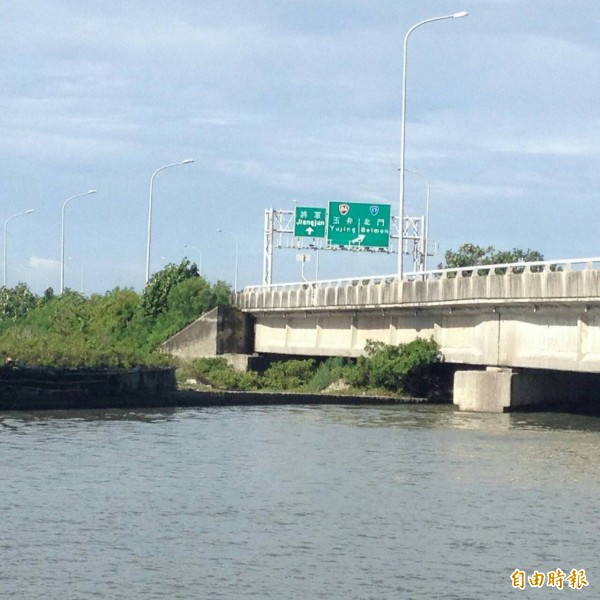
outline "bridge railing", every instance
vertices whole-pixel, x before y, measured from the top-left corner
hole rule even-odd
[[[600,270],[600,257],[580,258],[496,264],[432,270],[404,273],[403,281],[407,282],[472,277],[485,277],[495,275],[550,272],[582,270],[587,269]],[[266,285],[248,286],[244,288],[243,293],[276,291],[311,290],[317,288],[342,288],[360,285],[393,283],[399,279],[397,274],[351,277],[346,278],[284,283]]]

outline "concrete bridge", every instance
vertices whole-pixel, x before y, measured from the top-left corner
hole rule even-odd
[[[600,257],[485,266],[408,273],[401,282],[394,276],[385,276],[249,287],[235,295],[235,307],[254,318],[254,352],[309,356],[359,356],[370,339],[392,344],[406,343],[418,337],[436,339],[447,362],[466,366],[454,375],[454,401],[461,409],[499,412],[511,407],[555,401],[594,401],[595,375],[600,373]]]

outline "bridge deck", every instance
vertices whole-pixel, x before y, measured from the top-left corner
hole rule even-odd
[[[395,276],[384,276],[248,287],[235,296],[235,306],[246,312],[305,310],[311,311],[380,308],[384,307],[411,308],[434,306],[471,306],[485,304],[499,305],[534,304],[597,304],[600,300],[600,257],[593,258],[470,267],[411,273],[400,282]]]
[[[483,266],[412,274],[401,282],[392,276],[247,288],[235,297],[235,307],[254,316],[255,352],[323,356],[359,356],[370,339],[392,344],[406,343],[417,337],[435,338],[447,362],[478,365],[588,372],[600,372],[600,281],[599,258],[522,264]]]

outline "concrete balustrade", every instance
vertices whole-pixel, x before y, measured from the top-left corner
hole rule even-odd
[[[594,258],[569,261],[536,262],[525,265],[497,265],[485,267],[430,271],[399,281],[390,276],[349,280],[338,280],[308,283],[299,283],[247,288],[235,296],[235,305],[242,311],[268,310],[323,309],[328,310],[353,307],[360,308],[379,306],[409,307],[431,305],[437,303],[469,304],[475,302],[487,302],[512,303],[519,301],[547,302],[552,300],[573,301],[588,299],[593,300],[599,298],[600,271],[592,267],[600,261]],[[525,272],[495,274],[499,270],[517,270]],[[571,269],[575,265],[586,267],[578,270]],[[544,270],[535,273],[535,268]]]

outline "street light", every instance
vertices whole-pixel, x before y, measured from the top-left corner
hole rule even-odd
[[[9,221],[17,217],[33,213],[34,211],[33,209],[29,209],[25,211],[14,215],[13,215],[7,219],[4,224],[3,255],[3,284],[5,288],[7,285],[7,225]]]
[[[406,86],[407,64],[407,56],[408,40],[411,33],[420,26],[436,21],[448,19],[460,18],[468,15],[467,11],[462,11],[453,14],[427,19],[417,23],[409,29],[404,38],[403,55],[402,99],[401,136],[400,161],[400,183],[399,206],[399,240],[398,263],[398,276],[401,281],[403,275],[403,252],[404,230],[404,195],[405,133],[406,111]]]
[[[424,250],[423,257],[422,270],[427,271],[427,255],[428,243],[429,235],[428,237],[429,225],[429,210],[430,188],[430,184],[429,180],[420,173],[409,169],[404,169],[405,171],[413,174],[418,176],[423,179],[426,185],[426,198],[425,217],[423,242]]]
[[[238,258],[239,244],[237,236],[236,236],[230,232],[221,229],[217,229],[217,232],[226,234],[230,236],[234,239],[235,243],[235,269],[234,288],[234,292],[238,291],[237,290],[238,276]]]
[[[146,262],[146,270],[145,283],[147,284],[150,278],[150,263],[151,241],[152,211],[153,184],[155,176],[162,170],[178,166],[189,164],[195,161],[192,159],[187,159],[180,162],[163,166],[157,169],[152,175],[150,181],[148,217],[147,245]]]
[[[202,251],[194,246],[185,244],[183,248],[188,248],[193,250],[199,254],[199,266],[198,264],[199,275],[202,275]]]
[[[74,199],[88,195],[97,193],[97,190],[93,189],[81,194],[76,195],[66,199],[63,204],[62,208],[61,231],[61,270],[60,291],[61,295],[64,291],[64,243],[65,221],[65,208],[70,201]]]

